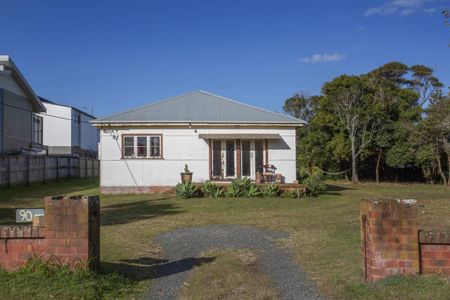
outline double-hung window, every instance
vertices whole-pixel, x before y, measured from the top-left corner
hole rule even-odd
[[[162,135],[125,135],[122,140],[123,150],[122,148],[124,158],[162,158],[162,154],[161,143]]]

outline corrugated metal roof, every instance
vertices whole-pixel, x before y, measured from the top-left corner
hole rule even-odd
[[[223,133],[210,133],[208,134],[199,134],[199,138],[206,139],[259,139],[281,139],[281,136],[278,134],[272,134],[250,133],[241,133],[237,134]]]
[[[216,95],[202,91],[197,91],[175,97],[156,103],[150,104],[127,111],[92,121],[93,124],[110,123],[169,123],[173,122],[178,123],[188,122],[197,123],[268,123],[283,124],[301,124],[306,123],[302,120],[276,113],[238,102]]]

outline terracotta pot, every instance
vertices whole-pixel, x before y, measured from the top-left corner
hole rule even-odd
[[[193,173],[191,172],[187,173],[183,172],[184,173],[180,173],[181,177],[181,182],[185,184],[186,183],[192,183],[192,179]]]

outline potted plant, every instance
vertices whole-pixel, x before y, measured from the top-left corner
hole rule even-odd
[[[187,164],[185,164],[184,171],[185,172],[180,173],[181,177],[182,184],[183,183],[191,183],[192,181],[192,177],[193,173],[191,172],[190,171]]]

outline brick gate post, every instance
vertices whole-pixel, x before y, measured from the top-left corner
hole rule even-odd
[[[364,280],[373,281],[392,275],[409,274],[415,274],[419,273],[419,250],[418,233],[417,210],[417,204],[415,200],[373,199],[362,199],[360,205],[361,231],[361,247],[362,267]]]

